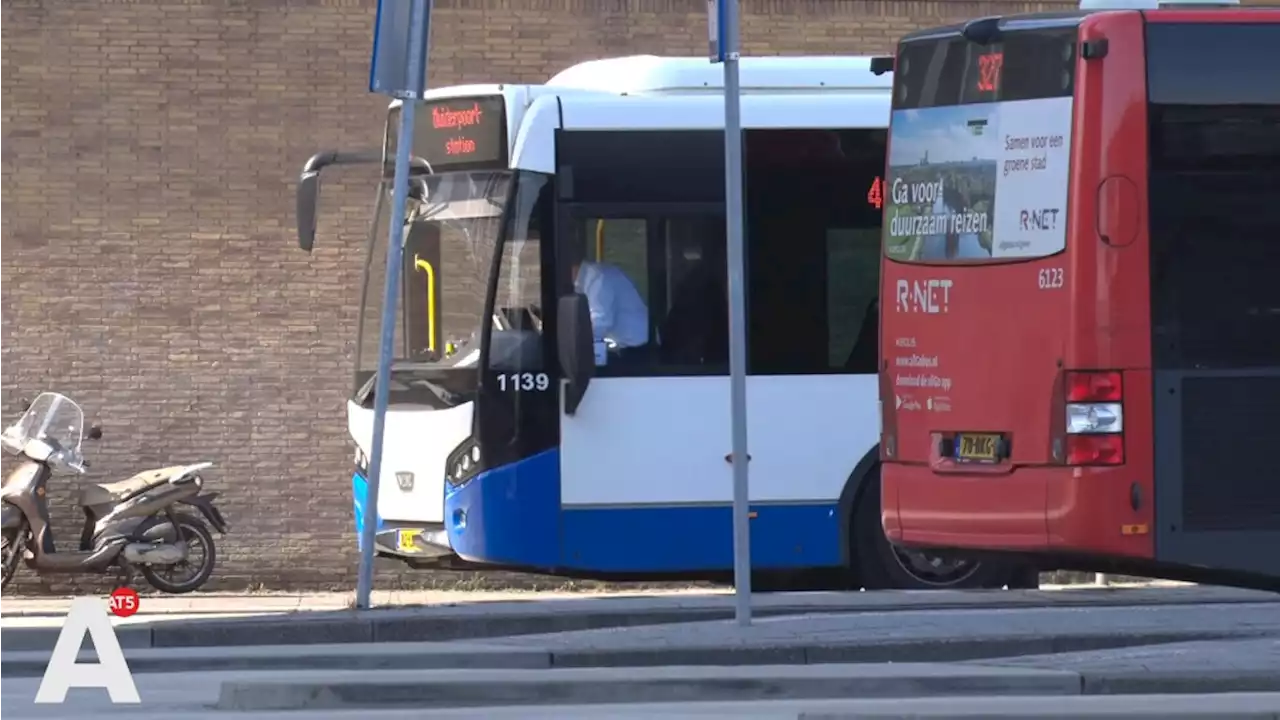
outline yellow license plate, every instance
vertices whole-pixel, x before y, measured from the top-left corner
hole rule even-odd
[[[419,551],[416,545],[416,538],[421,534],[421,530],[415,529],[402,529],[397,531],[397,551],[410,553]]]
[[[975,462],[995,462],[999,461],[1000,435],[994,434],[961,433],[957,435],[955,452],[957,460]]]

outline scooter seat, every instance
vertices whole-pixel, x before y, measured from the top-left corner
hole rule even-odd
[[[147,489],[165,484],[174,477],[188,471],[191,466],[183,465],[145,471],[123,481],[112,483],[93,483],[82,488],[80,496],[80,504],[86,506],[113,503]]]

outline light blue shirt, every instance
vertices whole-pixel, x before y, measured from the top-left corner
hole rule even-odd
[[[585,295],[588,300],[595,341],[609,340],[621,348],[642,346],[648,342],[649,325],[647,308],[635,286],[622,270],[610,264],[591,262],[582,262],[575,283],[575,290]]]

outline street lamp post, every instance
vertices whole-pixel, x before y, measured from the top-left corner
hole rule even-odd
[[[729,299],[731,454],[733,485],[733,521],[735,600],[735,616],[739,626],[751,625],[751,579],[746,387],[746,292],[743,191],[743,148],[740,109],[739,63],[739,0],[708,0],[711,62],[722,63],[724,72],[725,121],[724,125],[726,189],[725,201]]]
[[[362,528],[356,604],[359,609],[370,608],[375,551],[378,498],[382,466],[386,419],[404,241],[403,229],[408,189],[408,175],[416,105],[425,92],[431,0],[378,0],[370,77],[370,91],[388,95],[402,101],[394,167],[393,201],[391,210],[377,372],[375,383],[374,414]]]

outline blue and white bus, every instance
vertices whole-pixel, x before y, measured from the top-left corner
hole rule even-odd
[[[383,170],[365,253],[364,292],[348,427],[357,447],[353,483],[357,524],[377,522],[378,554],[402,558],[415,567],[499,566],[555,574],[617,578],[717,575],[732,568],[722,70],[705,59],[635,56],[581,63],[538,85],[472,85],[432,90],[417,114],[400,311],[379,500],[373,519],[362,505],[372,428],[372,403],[398,103],[390,107],[380,153],[323,153],[309,160],[299,187],[299,241],[308,251],[314,242],[320,175],[326,165],[371,161]],[[820,586],[911,587],[1035,586],[1032,570],[897,550],[884,537],[880,521],[877,314],[881,187],[892,82],[865,57],[743,58],[741,65],[748,277],[748,385],[752,563],[765,577],[820,578]],[[585,296],[574,293],[569,257],[582,256],[620,268],[648,306],[649,343],[625,365],[593,341]]]

